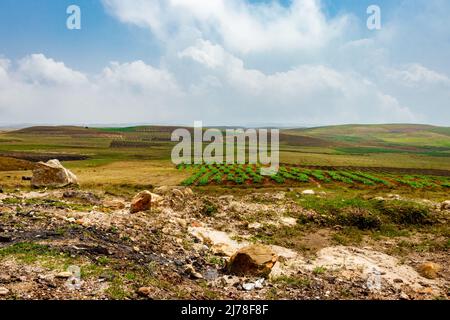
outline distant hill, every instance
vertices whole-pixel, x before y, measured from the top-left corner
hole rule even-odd
[[[110,132],[106,132],[102,130],[95,128],[84,127],[70,126],[35,126],[21,129],[10,132],[16,134],[22,134],[45,135],[76,135],[81,136],[79,135],[94,136],[101,135],[106,136],[117,135],[120,133]]]
[[[383,147],[389,149],[409,150],[412,151],[419,148],[425,150],[431,149],[440,151],[444,151],[450,149],[450,128],[416,124],[384,124],[380,125],[352,125],[330,126],[301,129],[295,129],[283,130],[283,134],[307,136],[322,139],[331,142],[341,143],[348,147]]]
[[[450,156],[450,128],[417,124],[394,124],[366,125],[352,124],[348,125],[328,126],[309,128],[287,129],[281,129],[280,136],[280,144],[294,146],[332,148],[345,153],[368,153],[401,152],[426,153],[431,155]],[[170,141],[171,133],[179,127],[171,126],[141,126],[106,128],[97,128],[70,126],[35,126],[14,131],[9,133],[18,134],[48,135],[90,136],[109,137],[114,139],[150,142],[151,141]],[[184,127],[192,133],[192,128]]]

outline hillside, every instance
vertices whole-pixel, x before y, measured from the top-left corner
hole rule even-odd
[[[9,132],[12,134],[16,134],[41,135],[54,135],[52,136],[60,135],[64,135],[73,136],[71,135],[80,136],[104,136],[119,135],[119,133],[113,132],[106,132],[102,130],[95,128],[84,127],[72,126],[35,126],[21,129]]]
[[[397,152],[429,153],[441,156],[445,156],[450,155],[450,128],[425,125],[397,124],[387,124],[385,125],[353,125],[331,126],[302,129],[291,129],[283,131],[284,134],[296,136],[307,136],[321,139],[333,143],[341,144],[341,151],[353,153],[374,153]]]

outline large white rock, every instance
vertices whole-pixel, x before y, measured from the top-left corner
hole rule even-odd
[[[54,159],[55,160],[50,160],[46,163],[42,162],[39,162],[36,167],[33,171],[33,176],[31,181],[31,185],[35,187],[56,187],[56,188],[68,186],[69,185],[78,184],[77,177],[69,170],[63,167],[58,160]]]

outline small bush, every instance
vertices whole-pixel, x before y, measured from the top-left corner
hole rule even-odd
[[[216,205],[210,201],[209,200],[205,200],[203,204],[203,206],[201,210],[202,215],[210,217],[214,216],[216,214],[218,210]]]

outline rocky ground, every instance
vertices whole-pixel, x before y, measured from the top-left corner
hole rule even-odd
[[[327,195],[304,190],[262,191],[247,191],[237,195],[206,193],[178,187],[161,187],[140,193],[134,198],[74,188],[52,190],[24,191],[18,190],[0,193],[0,299],[448,299],[450,292],[448,208],[445,204],[427,202],[433,221],[407,216],[409,224],[397,229],[396,224],[389,224],[390,229],[373,217],[357,211],[340,220],[334,220],[332,214],[313,209],[302,203],[323,200]],[[399,200],[387,195],[373,200],[382,203]]]

